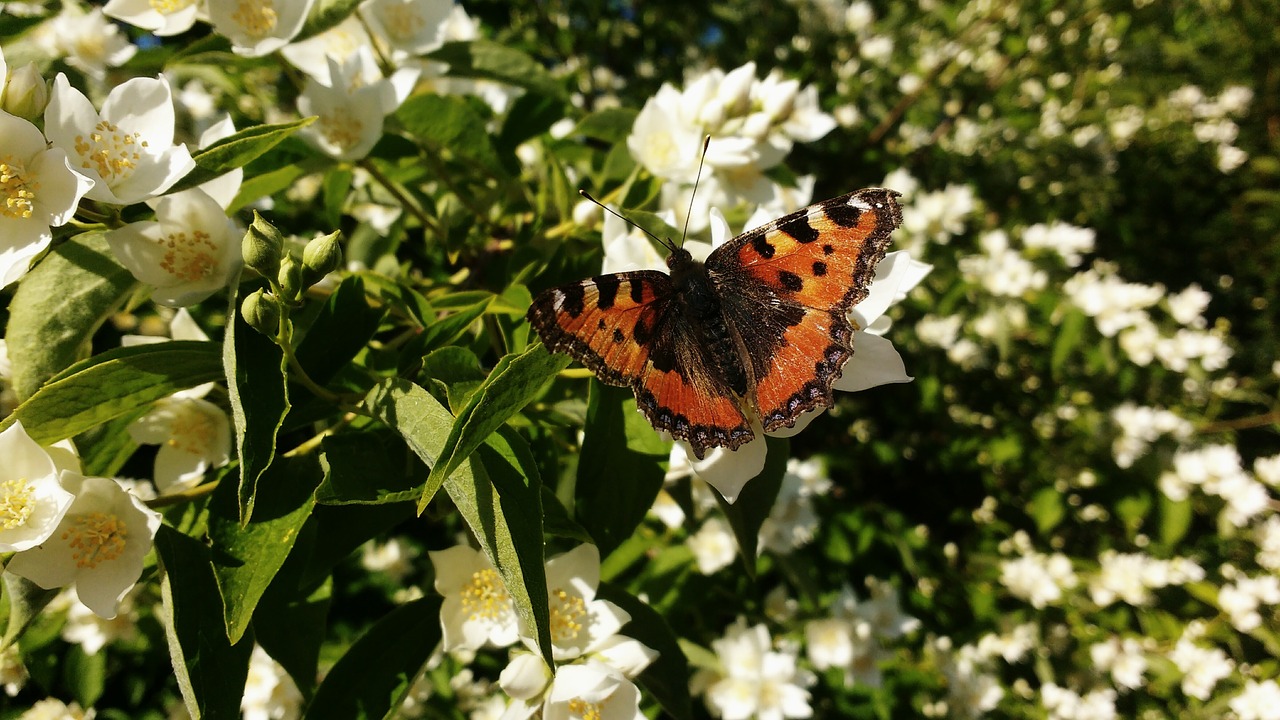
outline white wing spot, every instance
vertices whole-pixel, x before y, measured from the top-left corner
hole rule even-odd
[[[561,311],[565,297],[564,293],[558,289],[553,291],[552,300],[552,304],[555,311]]]
[[[865,210],[869,210],[873,208],[865,201],[858,197],[851,197],[848,203],[849,206]]]

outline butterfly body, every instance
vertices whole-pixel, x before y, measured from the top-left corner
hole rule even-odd
[[[819,203],[740,235],[712,252],[704,264],[676,247],[667,261],[669,274],[651,270],[604,275],[545,291],[533,302],[528,317],[548,348],[575,356],[605,383],[633,387],[639,407],[655,428],[687,441],[699,459],[712,447],[735,449],[754,438],[751,419],[758,419],[766,432],[792,426],[803,412],[833,404],[832,386],[853,351],[849,309],[865,297],[877,263],[884,255],[892,231],[902,220],[894,191],[867,189]]]

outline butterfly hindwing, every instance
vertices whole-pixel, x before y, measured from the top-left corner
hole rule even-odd
[[[816,204],[737,237],[714,252],[705,265],[724,298],[725,320],[742,337],[754,378],[754,404],[767,431],[793,425],[800,413],[833,404],[831,389],[851,351],[852,325],[846,317],[849,309],[866,297],[877,264],[884,255],[892,230],[901,223],[901,212],[893,190],[868,189]]]

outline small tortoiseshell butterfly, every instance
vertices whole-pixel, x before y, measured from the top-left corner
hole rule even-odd
[[[833,405],[832,387],[853,352],[849,310],[867,296],[877,263],[883,258],[893,230],[903,222],[895,191],[870,188],[821,202],[740,235],[713,251],[703,264],[672,243],[667,261],[670,274],[649,270],[604,275],[545,291],[533,302],[527,317],[550,350],[572,354],[606,384],[632,387],[640,409],[653,426],[689,443],[698,459],[714,446],[734,449],[754,439],[749,414],[758,418],[767,432],[793,426],[802,412]]]

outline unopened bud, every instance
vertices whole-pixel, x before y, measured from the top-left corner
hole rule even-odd
[[[241,312],[247,324],[259,332],[270,337],[276,337],[279,331],[280,309],[276,298],[259,289],[246,297],[241,304]]]
[[[245,265],[255,270],[265,277],[274,277],[279,270],[283,244],[283,239],[278,230],[254,210],[254,218],[242,241],[242,253]]]
[[[302,275],[302,264],[291,254],[286,254],[281,261],[278,273],[277,281],[280,287],[282,295],[287,301],[294,301],[299,299],[303,290]]]
[[[331,234],[316,238],[307,243],[303,251],[302,263],[303,267],[303,277],[308,287],[337,269],[342,264],[342,251],[338,238],[340,233],[336,231]]]
[[[47,84],[33,63],[28,64],[12,72],[4,86],[3,99],[0,103],[4,111],[21,118],[33,121],[43,115],[48,101],[49,92]]]

